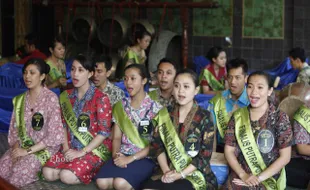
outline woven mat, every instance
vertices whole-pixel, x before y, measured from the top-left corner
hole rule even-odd
[[[67,185],[59,181],[54,182],[38,181],[21,188],[23,189],[20,190],[65,190],[98,190],[94,182],[89,183],[91,184],[86,185],[82,184],[78,185]]]

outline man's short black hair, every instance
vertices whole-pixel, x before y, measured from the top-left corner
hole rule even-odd
[[[177,73],[178,73],[180,69],[179,64],[178,64],[174,61],[172,59],[166,58],[162,58],[157,66],[157,70],[160,68],[158,67],[162,64],[161,63],[167,62],[165,63],[170,63],[175,68],[176,72]]]
[[[112,68],[112,61],[110,56],[105,55],[101,54],[102,55],[97,55],[95,59],[95,63],[98,64],[96,63],[101,63],[103,62],[105,66],[107,72],[108,71]]]
[[[293,58],[294,60],[298,58],[302,61],[300,62],[305,62],[306,58],[305,51],[304,49],[299,47],[296,47],[292,49],[289,51],[289,56]]]
[[[245,75],[247,75],[248,69],[248,65],[246,61],[247,60],[245,60],[241,58],[237,58],[230,60],[226,65],[226,69],[228,74],[229,72],[229,70],[234,69],[236,69],[240,67],[242,68],[244,76]]]

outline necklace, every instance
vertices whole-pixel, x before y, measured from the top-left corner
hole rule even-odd
[[[32,113],[34,110],[35,104],[37,99],[39,95],[41,90],[37,93],[35,95],[34,93],[34,98],[32,97],[31,96],[29,92],[29,106],[31,107],[30,110]]]

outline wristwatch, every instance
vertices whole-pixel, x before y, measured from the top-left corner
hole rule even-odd
[[[32,149],[30,148],[29,148],[25,151],[27,151],[27,154],[31,154],[32,153]]]

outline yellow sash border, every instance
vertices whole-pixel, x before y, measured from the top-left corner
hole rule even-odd
[[[162,108],[157,115],[153,120],[154,124],[155,122],[158,127],[159,125],[159,133],[162,141],[165,147],[167,153],[173,165],[177,172],[179,172],[186,168],[192,161],[191,157],[185,152],[185,149],[178,135],[170,118],[167,108]],[[197,171],[191,172],[193,173],[185,178],[190,181],[196,190],[206,190],[206,182],[204,177],[200,171],[196,170]]]
[[[128,117],[124,110],[122,103],[122,100],[120,100],[114,105],[112,114],[116,121],[116,122],[121,130],[129,139],[133,144],[142,149],[149,145],[149,142],[145,139],[141,137],[137,129]]]
[[[159,100],[159,96],[157,90],[158,89],[154,90],[148,93],[148,94],[152,100],[157,101]]]
[[[250,122],[248,108],[244,107],[245,108],[240,108],[234,113],[235,123],[235,129],[236,137],[239,146],[248,165],[251,170],[252,174],[257,176],[258,175],[267,168],[267,167],[260,153],[254,137]],[[272,177],[269,178],[262,182],[265,187],[269,190],[281,190],[285,189],[286,185],[286,176],[284,167],[281,171],[281,175],[277,181]]]
[[[73,109],[71,103],[70,103],[67,91],[65,91],[60,94],[60,104],[62,109],[62,113],[65,120],[69,128],[70,128],[74,135],[83,145],[83,146],[87,146],[93,139],[93,137],[91,133],[87,131],[88,132],[79,132],[78,129],[77,123],[77,119],[73,111]],[[96,148],[92,150],[93,153],[99,157],[104,161],[108,161],[111,157],[111,152],[104,146],[106,145],[101,144]]]
[[[302,105],[294,115],[294,119],[298,122],[306,129],[309,134],[310,132],[310,109],[308,108],[304,105]]]
[[[50,61],[46,61],[46,63],[50,66],[50,70],[49,74],[52,80],[54,81],[61,77],[62,76],[64,75],[59,71],[57,67],[53,65]],[[53,69],[57,71],[55,72],[58,72],[59,76],[56,76],[56,73],[53,72]]]
[[[225,89],[224,85],[219,82],[208,69],[203,69],[203,71],[200,75],[199,79],[200,83],[204,77],[208,82],[208,83],[213,90],[216,91],[221,91],[225,90]]]
[[[24,117],[25,99],[26,93],[23,93],[13,98],[14,111],[16,120],[16,124],[18,131],[18,135],[21,141],[21,147],[24,149],[26,149],[34,145],[36,143],[27,135],[25,122]],[[42,166],[46,163],[49,158],[51,157],[49,152],[45,149],[39,151],[34,153],[34,154],[40,162]]]
[[[222,96],[221,94],[218,94],[210,100],[214,107],[214,112],[216,117],[216,121],[217,127],[219,131],[221,138],[224,138],[225,132],[227,129],[227,125],[229,121],[229,117],[226,110],[226,101]]]

